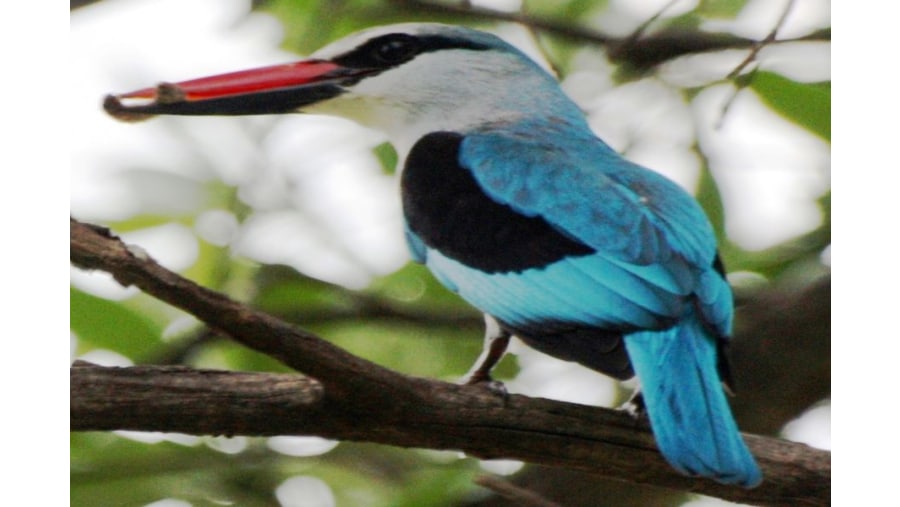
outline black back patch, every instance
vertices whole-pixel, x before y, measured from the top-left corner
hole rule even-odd
[[[590,255],[596,250],[560,232],[541,217],[528,217],[487,196],[474,178],[470,170],[460,165],[459,150],[464,135],[450,132],[437,132],[426,135],[415,144],[407,159],[401,179],[402,200],[404,215],[410,230],[428,246],[465,265],[488,273],[507,272],[519,272],[527,269],[544,267],[566,257]]]
[[[561,322],[542,322],[519,327],[500,324],[507,330],[518,337],[529,346],[546,354],[563,360],[575,362],[593,370],[600,372],[620,380],[625,380],[634,376],[633,368],[626,350],[622,331]]]

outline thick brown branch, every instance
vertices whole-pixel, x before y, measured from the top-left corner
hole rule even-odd
[[[235,372],[199,370],[181,366],[145,366],[130,368],[106,368],[79,361],[71,368],[71,425],[73,430],[103,430],[126,429],[146,430],[150,427],[175,427],[187,425],[185,432],[195,434],[254,434],[260,432],[259,427],[269,425],[269,408],[274,405],[286,410],[295,410],[295,415],[303,416],[320,402],[323,394],[322,386],[314,380],[298,375]],[[222,415],[226,406],[230,422],[222,421]]]
[[[658,454],[646,423],[637,423],[621,412],[514,395],[506,401],[483,389],[403,376],[356,357],[321,339],[194,284],[165,269],[135,249],[127,247],[107,231],[72,220],[71,227],[71,259],[82,268],[106,270],[122,283],[132,284],[191,313],[240,342],[279,359],[317,380],[298,376],[198,371],[184,368],[142,367],[117,369],[78,365],[71,369],[71,424],[74,431],[125,429],[203,434],[290,435],[304,434],[344,440],[359,440],[399,446],[462,450],[476,457],[517,459],[545,465],[565,467],[615,479],[701,493],[744,503],[772,505],[826,505],[830,499],[830,453],[798,444],[750,435],[746,438],[767,480],[754,491],[722,486],[711,481],[684,477],[674,472]]]
[[[352,355],[322,339],[279,320],[234,301],[223,295],[200,286],[160,266],[138,247],[128,247],[105,229],[81,223],[72,219],[70,253],[72,263],[81,268],[106,270],[120,283],[126,286],[134,285],[162,300],[191,313],[201,320],[245,345],[275,358],[292,368],[323,381],[334,394],[364,388],[373,389],[373,385],[386,386],[385,396],[402,394],[389,392],[391,388],[410,388],[400,381],[403,376]]]

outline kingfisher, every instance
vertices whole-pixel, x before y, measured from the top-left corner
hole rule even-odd
[[[739,431],[725,395],[732,381],[724,352],[732,331],[733,299],[709,220],[691,195],[663,175],[626,160],[592,132],[581,109],[561,90],[555,77],[515,47],[492,34],[459,26],[428,23],[410,23],[371,28],[331,43],[303,61],[172,83],[106,97],[103,108],[121,120],[139,120],[155,115],[238,115],[306,113],[342,116],[385,133],[400,157],[400,188],[406,240],[413,259],[427,266],[438,281],[485,314],[485,349],[469,376],[471,383],[492,382],[490,374],[513,335],[535,349],[622,380],[639,377],[642,412],[646,412],[659,449],[670,465],[683,474],[707,477],[725,484],[754,488],[763,478]]]

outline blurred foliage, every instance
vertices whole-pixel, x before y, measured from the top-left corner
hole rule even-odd
[[[696,11],[702,15],[711,18],[733,18],[739,13],[744,6],[746,2],[742,0],[702,0]]]
[[[95,349],[107,349],[114,350],[127,357],[140,361],[147,359],[161,344],[160,337],[164,328],[164,322],[158,319],[154,320],[145,315],[145,311],[139,307],[135,308],[131,301],[123,302],[116,302],[90,295],[73,288],[70,292],[70,324],[72,331],[79,337],[80,353]]]
[[[71,439],[71,504],[77,506],[139,506],[164,498],[177,498],[195,505],[274,505],[276,487],[296,475],[316,476],[330,486],[338,506],[423,506],[462,505],[484,498],[488,493],[471,482],[480,469],[477,461],[450,453],[422,452],[347,442],[319,457],[290,457],[266,448],[265,439],[249,438],[243,451],[229,454],[216,449],[212,438],[194,438],[185,443],[166,441],[148,445],[114,434],[72,434]],[[421,266],[411,264],[376,281],[363,291],[352,291],[279,265],[257,265],[235,257],[228,249],[199,239],[198,260],[184,273],[195,281],[294,322],[369,360],[408,374],[452,380],[462,377],[481,349],[481,318],[474,310],[445,289]],[[211,333],[183,314],[142,295],[114,301],[71,289],[71,328],[77,339],[76,355],[107,348],[138,363],[178,363],[202,367],[242,370],[285,371],[279,363]],[[489,28],[493,21],[441,10],[430,10],[420,2],[387,2],[376,0],[271,0],[255,2],[255,7],[280,19],[285,27],[284,47],[305,55],[339,37],[368,26],[407,21],[463,22]],[[729,241],[724,231],[725,214],[717,184],[704,164],[697,194],[718,234],[728,269],[754,272],[774,281],[787,273],[803,281],[828,273],[819,256],[830,243],[830,192],[820,199],[823,221],[816,230],[764,251],[748,252]],[[778,114],[830,142],[830,83],[800,83],[768,70],[741,75],[734,84],[751,89]],[[528,0],[522,10],[532,17],[563,23],[586,23],[609,7],[606,0],[576,0],[549,2]],[[747,3],[743,0],[704,0],[689,12],[655,21],[654,28],[696,29],[707,19],[734,19]],[[585,44],[577,39],[542,36],[540,42],[554,66],[565,75],[579,69],[574,58]],[[119,233],[174,222],[192,226],[195,216],[145,214],[108,224]],[[234,190],[212,182],[206,192],[209,208],[226,208],[241,220],[250,212]],[[398,158],[392,147],[383,143],[373,150],[385,173],[393,173]],[[510,379],[519,371],[514,357],[506,357],[496,372],[499,379]],[[685,99],[695,96],[699,89],[683,89]],[[623,73],[621,79],[637,79],[642,76]]]
[[[777,74],[769,72],[759,72],[751,75],[752,79],[750,87],[762,97],[774,110],[826,140],[830,140],[830,122],[831,118],[830,97],[830,82],[824,83],[806,84],[798,83]]]

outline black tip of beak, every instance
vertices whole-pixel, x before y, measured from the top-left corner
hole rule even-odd
[[[167,114],[160,106],[171,106],[188,102],[184,91],[178,85],[169,83],[160,83],[153,89],[148,89],[121,96],[108,95],[104,98],[103,107],[106,112],[120,121],[133,122],[146,120],[156,114]],[[141,101],[137,104],[125,105],[121,99]]]
[[[151,118],[154,114],[139,113],[133,111],[124,105],[118,97],[110,94],[105,96],[103,100],[103,108],[106,112],[108,114],[118,120],[125,122],[139,122]]]

